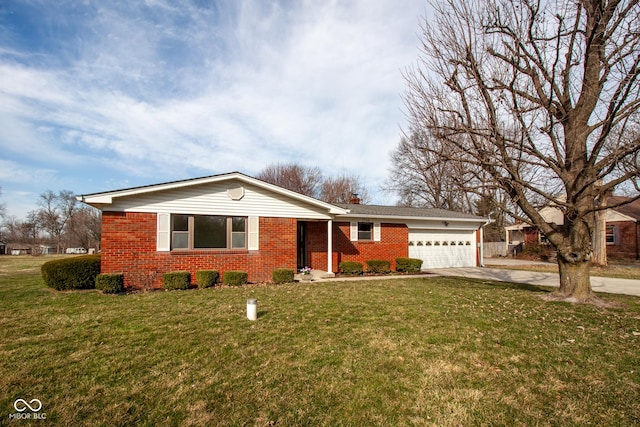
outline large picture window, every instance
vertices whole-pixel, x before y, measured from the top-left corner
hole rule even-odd
[[[247,221],[245,217],[232,217],[201,215],[187,215],[175,214],[171,216],[171,248],[187,250],[194,249],[242,249],[247,247],[246,238],[247,234],[246,229],[247,225]]]

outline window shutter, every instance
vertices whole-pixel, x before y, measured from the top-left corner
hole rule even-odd
[[[351,222],[350,225],[350,241],[358,241],[358,223],[356,222]]]
[[[373,240],[376,241],[381,241],[381,223],[374,223],[373,226]]]
[[[248,250],[259,250],[259,217],[254,216],[252,217],[248,217],[248,240],[247,244]]]
[[[157,213],[157,251],[170,251],[170,214],[166,213]]]
[[[618,245],[618,246],[622,244],[621,239],[620,231],[620,227],[619,225],[615,225],[614,228],[614,236],[615,242],[614,240],[614,245]]]

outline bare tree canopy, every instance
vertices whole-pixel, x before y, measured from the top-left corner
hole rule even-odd
[[[594,212],[604,208],[596,202],[620,184],[632,185],[638,190],[640,145],[640,6],[637,0],[561,0],[468,1],[447,0],[432,4],[436,15],[422,27],[420,64],[405,74],[408,87],[405,100],[412,128],[426,130],[441,143],[433,145],[433,152],[444,161],[461,163],[467,173],[474,173],[476,182],[502,189],[517,208],[511,213],[537,226],[557,250],[560,275],[559,298],[586,301],[594,298],[589,279],[589,262],[592,256],[591,239]],[[564,225],[547,224],[538,212],[541,204],[555,204],[563,211]]]
[[[419,129],[413,129],[404,136],[391,154],[391,164],[390,175],[386,182],[385,189],[399,196],[398,205],[444,209],[469,213],[473,213],[473,204],[470,198],[469,180],[473,178],[459,162],[449,161],[441,154],[448,147],[439,145],[443,143],[429,132]]]
[[[0,203],[0,218],[5,218],[6,214],[6,206],[4,203]],[[0,196],[2,193],[2,189],[0,186]]]
[[[324,179],[321,186],[320,193],[318,198],[329,203],[341,203],[346,204],[350,203],[357,198],[359,203],[365,204],[369,202],[370,198],[368,191],[360,181],[359,177],[355,176],[341,175],[336,177],[329,177]]]
[[[368,192],[357,176],[351,176],[346,174],[336,177],[325,177],[319,167],[307,167],[292,163],[288,164],[277,163],[266,167],[255,177],[262,180],[288,189],[293,191],[331,203],[348,203],[353,194],[358,194],[358,196],[363,203],[367,202],[369,198]]]
[[[287,164],[275,163],[267,166],[255,177],[262,180],[288,189],[306,195],[313,197],[317,196],[323,177],[321,170],[317,167],[307,167],[296,164]]]

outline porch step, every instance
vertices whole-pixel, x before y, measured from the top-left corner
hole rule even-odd
[[[318,270],[312,270],[309,275],[298,274],[294,274],[294,280],[301,281],[305,281],[309,279],[309,276],[311,281],[315,280],[331,278],[335,278],[335,273]]]

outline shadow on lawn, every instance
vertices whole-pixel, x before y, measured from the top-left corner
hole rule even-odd
[[[553,292],[553,288],[547,286],[513,282],[508,282],[498,281],[483,279],[469,278],[465,278],[465,287],[469,287],[469,284],[476,285],[484,287],[490,287],[502,289],[509,289],[520,290],[538,293],[549,293]]]

